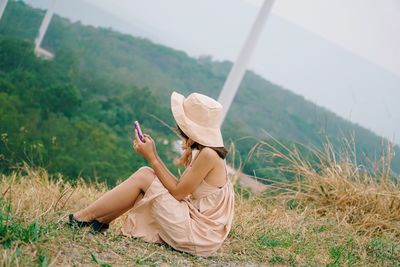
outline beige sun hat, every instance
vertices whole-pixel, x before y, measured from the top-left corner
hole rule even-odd
[[[223,107],[219,102],[205,95],[197,93],[192,93],[186,98],[182,95],[174,91],[171,96],[171,107],[172,113],[178,125],[185,134],[194,141],[202,145],[212,147],[224,147],[223,140],[220,128]]]

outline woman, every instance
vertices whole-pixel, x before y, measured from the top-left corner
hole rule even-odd
[[[128,216],[121,228],[121,235],[143,238],[147,242],[166,243],[178,250],[201,256],[208,256],[218,250],[229,233],[232,224],[234,205],[234,196],[233,187],[227,176],[225,159],[227,152],[224,146],[220,128],[220,124],[222,113],[222,105],[210,97],[196,93],[190,94],[187,98],[173,91],[171,98],[171,109],[180,133],[184,139],[183,146],[184,152],[178,163],[187,167],[179,180],[170,172],[158,156],[153,139],[148,135],[144,134],[144,143],[139,138],[135,130],[134,150],[145,158],[151,167],[142,167],[123,182],[109,191],[89,206],[75,213],[69,215],[70,223],[78,227],[91,226],[94,231],[102,232],[107,229],[110,222],[129,210]]]

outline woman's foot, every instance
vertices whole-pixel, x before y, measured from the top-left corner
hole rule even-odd
[[[70,225],[77,228],[81,228],[90,226],[93,232],[98,233],[102,233],[106,232],[109,228],[109,224],[107,223],[101,222],[96,219],[89,221],[82,221],[77,219],[74,214],[69,214],[69,225]]]
[[[92,225],[93,221],[81,221],[75,218],[74,214],[70,213],[72,214],[69,214],[69,224],[72,226],[76,226],[74,227],[80,228],[84,227],[91,226],[91,223]]]

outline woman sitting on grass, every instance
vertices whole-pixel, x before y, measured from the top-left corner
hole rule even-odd
[[[234,208],[234,196],[233,187],[227,176],[225,159],[227,152],[224,146],[220,128],[222,105],[210,97],[196,93],[190,94],[187,98],[173,91],[171,98],[171,110],[176,121],[178,130],[184,140],[182,147],[184,152],[178,163],[187,167],[179,180],[169,171],[157,154],[154,141],[149,135],[144,134],[144,143],[139,138],[135,130],[134,150],[145,158],[151,167],[141,167],[127,179],[106,193],[89,206],[69,216],[69,223],[77,227],[89,226],[96,232],[103,232],[107,230],[110,222],[129,210],[128,216],[120,230],[120,234],[132,237],[142,237],[146,242],[166,243],[178,250],[201,256],[207,256],[217,251],[225,240],[231,228]]]

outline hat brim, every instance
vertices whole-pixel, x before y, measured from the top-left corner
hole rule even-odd
[[[173,92],[171,96],[171,110],[173,115],[178,125],[186,135],[196,142],[202,145],[212,147],[223,147],[224,145],[222,136],[219,126],[218,128],[204,127],[195,123],[186,116],[183,104],[185,99],[185,97],[179,93]]]

